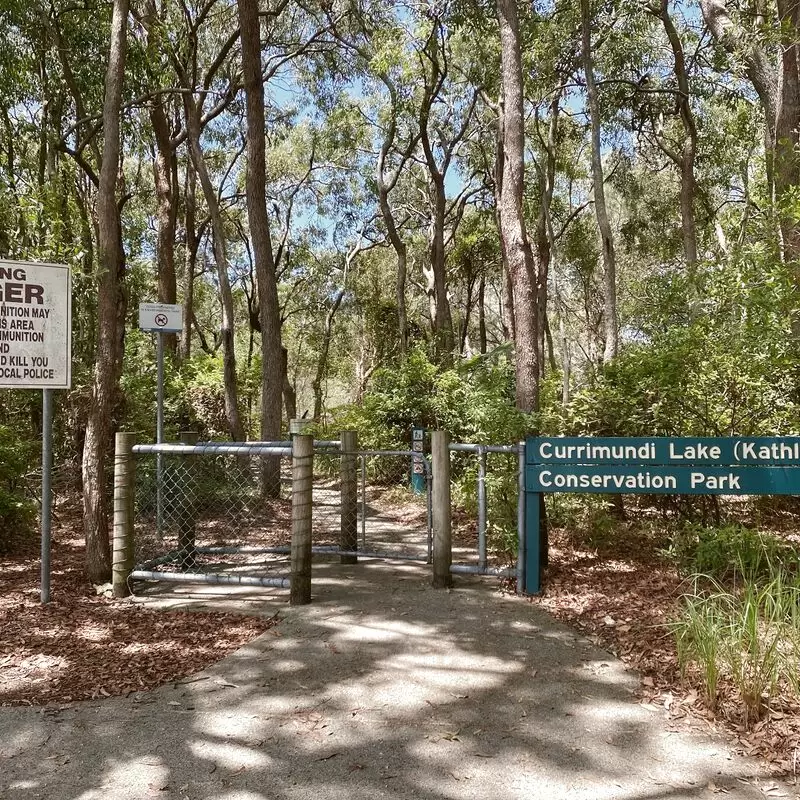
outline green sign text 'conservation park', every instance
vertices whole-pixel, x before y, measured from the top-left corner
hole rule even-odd
[[[682,438],[566,438],[532,437],[526,441],[526,535],[525,590],[532,593],[540,591],[540,497],[542,493],[562,492],[577,493],[778,495],[800,494],[800,437]]]

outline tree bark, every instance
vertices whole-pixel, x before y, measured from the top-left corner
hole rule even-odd
[[[120,116],[127,44],[128,0],[114,0],[102,117],[104,143],[101,162],[96,206],[100,270],[98,293],[98,330],[95,367],[82,461],[84,529],[86,544],[86,566],[88,579],[94,583],[106,583],[111,577],[111,561],[106,476],[106,463],[113,430],[113,410],[118,397],[124,342],[124,321],[127,302],[124,285],[125,260],[120,215],[116,192],[121,150]]]
[[[191,357],[192,322],[194,313],[194,283],[198,248],[199,244],[196,229],[196,174],[190,157],[186,164],[186,173],[184,197],[184,232],[185,244],[183,286],[183,322],[180,337],[179,357],[183,362]]]
[[[211,219],[213,235],[213,247],[219,286],[222,317],[220,331],[223,354],[223,372],[225,412],[231,438],[235,441],[243,441],[245,437],[238,404],[238,387],[234,341],[234,312],[232,292],[228,275],[227,251],[224,226],[220,206],[206,166],[200,143],[201,129],[199,108],[192,95],[188,91],[183,94],[189,147],[193,164],[201,185]]]
[[[282,361],[281,365],[283,393],[284,403],[287,420],[291,420],[297,418],[297,407],[296,392],[294,386],[289,378],[288,367],[288,350],[282,346]]]
[[[482,274],[479,280],[477,304],[478,304],[478,322],[479,344],[479,352],[484,355],[487,351],[487,335],[486,320],[485,297],[486,280],[484,275]]]
[[[430,72],[425,75],[422,101],[420,105],[419,120],[420,139],[428,172],[428,190],[430,195],[429,264],[427,271],[428,292],[431,308],[431,320],[435,354],[440,363],[447,364],[452,361],[455,342],[450,305],[447,292],[445,237],[445,225],[447,210],[445,175],[452,156],[452,144],[448,147],[443,141],[437,143],[445,150],[444,167],[440,169],[430,139],[430,114],[433,103],[443,85],[445,76],[440,66],[437,22],[425,46],[429,48],[426,52],[430,65]]]
[[[800,0],[777,0],[778,16],[782,33],[778,88],[778,103],[775,128],[775,152],[774,167],[775,193],[780,212],[782,248],[785,262],[792,266],[796,290],[800,290],[800,225],[793,210],[779,208],[781,202],[792,195],[800,182],[800,154],[797,149],[800,142]],[[795,319],[793,326],[800,334],[800,320]]]
[[[247,119],[247,161],[246,190],[249,226],[253,247],[258,293],[262,359],[260,426],[260,436],[263,441],[273,441],[279,438],[281,424],[282,380],[281,326],[275,267],[266,202],[265,129],[266,125],[262,75],[260,29],[257,0],[238,0]],[[280,496],[280,463],[278,459],[268,459],[262,472],[263,490],[268,496]]]
[[[695,271],[697,260],[697,233],[695,213],[695,203],[697,188],[694,171],[698,136],[690,101],[690,89],[683,46],[679,35],[669,14],[668,0],[661,0],[659,16],[664,27],[673,55],[674,64],[673,68],[679,91],[677,103],[684,132],[684,140],[680,153],[671,155],[680,171],[681,184],[680,197],[683,248],[688,274],[692,275]]]
[[[150,114],[151,123],[155,134],[156,150],[153,167],[156,193],[158,230],[157,245],[158,279],[158,302],[175,305],[177,297],[177,285],[174,254],[177,222],[177,194],[172,182],[173,164],[175,154],[170,142],[169,127],[163,106],[157,102],[151,109]],[[173,333],[164,334],[164,345],[169,352],[175,353],[178,337]]]
[[[407,270],[407,247],[399,232],[389,200],[389,195],[396,184],[403,167],[410,154],[410,147],[402,156],[401,161],[393,175],[387,176],[387,159],[395,141],[397,129],[397,91],[386,74],[380,76],[389,92],[392,105],[389,126],[379,153],[375,174],[379,206],[390,243],[395,251],[397,258],[396,296],[398,323],[398,331],[401,353],[406,353],[408,344],[408,328],[406,294]]]
[[[604,304],[603,329],[605,341],[603,359],[606,364],[615,358],[618,350],[618,323],[616,303],[616,264],[614,242],[606,205],[600,136],[600,115],[598,94],[594,78],[591,45],[591,20],[588,0],[580,0],[582,27],[582,57],[585,76],[588,111],[591,131],[591,155],[594,202],[600,241],[603,266],[603,298]]]
[[[501,75],[503,99],[499,117],[502,144],[501,163],[498,167],[499,188],[498,207],[502,256],[511,283],[515,348],[516,406],[524,412],[536,412],[539,406],[538,299],[539,295],[535,264],[523,214],[524,180],[524,105],[522,67],[517,6],[516,0],[497,0],[497,7],[501,47]]]
[[[778,102],[778,75],[776,67],[765,50],[757,45],[755,37],[747,34],[735,25],[730,17],[724,0],[700,0],[701,11],[705,23],[715,40],[730,53],[741,53],[744,59],[747,75],[760,99],[765,114],[765,146],[768,186],[771,195],[774,188],[773,161],[775,145],[775,130]]]
[[[163,98],[157,98],[152,101],[149,113],[155,141],[155,155],[153,166],[157,208],[156,216],[158,225],[157,244],[158,286],[158,302],[174,305],[177,295],[177,285],[174,253],[177,222],[177,194],[173,181],[175,151],[171,141],[170,130]],[[156,19],[155,0],[147,0],[142,21],[147,33],[147,56],[155,62],[158,54],[158,45],[153,32],[153,24]],[[164,345],[168,352],[175,353],[178,337],[173,333],[164,334]]]

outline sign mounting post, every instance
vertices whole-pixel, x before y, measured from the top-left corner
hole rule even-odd
[[[42,406],[41,570],[41,603],[50,602],[50,569],[52,494],[52,390],[71,388],[71,273],[68,265],[0,260],[0,388],[15,389],[42,389]]]
[[[150,303],[142,303],[139,307],[139,326],[141,330],[156,333],[157,359],[157,402],[156,443],[161,444],[164,438],[164,358],[163,333],[179,333],[183,326],[183,311],[182,306],[174,304]],[[158,453],[156,458],[157,484],[157,531],[160,538],[163,528],[162,473],[162,454]]]

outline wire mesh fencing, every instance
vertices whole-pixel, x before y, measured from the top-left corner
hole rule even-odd
[[[133,448],[136,464],[134,519],[134,578],[178,580],[204,579],[209,582],[288,586],[289,558],[292,525],[291,462],[289,448],[265,448],[210,445],[141,445]]]
[[[323,450],[315,452],[314,464],[313,551],[316,556],[338,556],[341,563],[355,563],[361,557],[430,561],[430,494],[414,495],[408,485],[413,454],[409,451],[358,450],[356,440],[343,433],[340,451]],[[429,475],[430,469],[427,460],[423,459],[425,472]]]
[[[290,602],[309,602],[312,553],[337,557],[342,564],[355,563],[359,557],[410,560],[432,563],[435,573],[472,572],[483,574],[519,574],[523,538],[519,536],[517,568],[513,567],[514,535],[522,533],[524,521],[519,447],[452,444],[443,443],[432,459],[416,450],[359,450],[354,432],[342,432],[341,441],[313,443],[309,436],[297,436],[292,442],[260,443],[133,445],[131,434],[122,434],[115,461],[114,591],[123,597],[128,577],[140,580],[195,581],[291,588]],[[476,479],[477,519],[454,527],[449,487],[445,493],[438,487],[469,483]],[[452,543],[451,528],[456,527],[457,539]],[[434,518],[438,533],[433,535]]]

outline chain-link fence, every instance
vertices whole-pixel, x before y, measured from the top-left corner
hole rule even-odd
[[[356,441],[344,433],[340,452],[316,448],[314,463],[314,553],[319,556],[339,556],[342,563],[355,563],[358,557],[430,561],[431,547],[430,495],[428,491],[418,496],[411,491],[409,480],[413,454],[409,451],[357,450]],[[417,457],[427,478],[426,485],[430,487],[430,468],[428,459]]]
[[[180,576],[213,582],[288,586],[292,512],[290,448],[206,444],[202,445],[141,445],[133,448],[136,464],[134,515],[134,578],[181,580]]]
[[[453,572],[466,572],[515,577],[521,567],[524,526],[523,510],[524,487],[523,483],[524,469],[520,445],[494,445],[450,443],[451,469],[454,498],[457,506],[464,510],[463,515],[454,515],[453,550]]]
[[[510,563],[524,523],[519,448],[452,444],[439,456],[440,486],[476,484],[476,515],[468,510],[461,525],[450,506],[450,491],[435,493],[431,459],[417,451],[359,450],[354,432],[342,432],[341,441],[312,443],[311,437],[299,436],[292,442],[261,443],[124,445],[115,458],[115,592],[127,579],[183,581],[288,587],[303,584],[302,596],[310,599],[311,555],[337,557],[342,564],[355,563],[359,557],[411,560],[436,564],[432,520],[439,519],[437,530],[447,532],[438,545],[439,564],[452,564],[451,572],[512,575],[519,569]],[[457,535],[451,542],[451,523]]]

